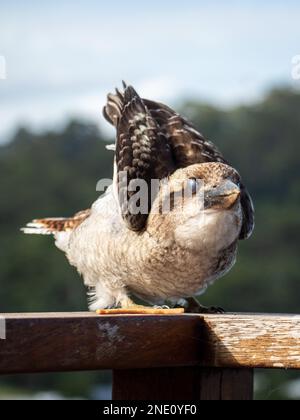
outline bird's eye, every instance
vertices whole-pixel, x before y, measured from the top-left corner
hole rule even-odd
[[[188,178],[187,184],[187,188],[193,193],[191,194],[196,194],[198,186],[198,183],[196,179],[195,178],[191,178],[189,180]]]

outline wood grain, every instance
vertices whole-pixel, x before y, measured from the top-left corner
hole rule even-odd
[[[249,369],[237,369],[203,368],[197,367],[182,367],[126,370],[115,370],[113,373],[113,400],[133,400],[137,401],[144,400],[182,401],[187,400],[253,400],[253,370]]]
[[[214,316],[210,315],[204,316],[205,324],[205,329],[204,334],[206,345],[206,350],[201,364],[205,366],[226,367],[274,368],[282,368],[287,369],[289,368],[300,369],[300,315],[270,315],[258,314],[254,315],[238,314],[226,314]]]
[[[156,316],[150,315],[144,316],[128,315],[100,316],[92,314],[78,313],[80,314],[39,314],[7,315],[7,340],[0,340],[0,374],[21,373],[111,369],[145,368],[149,367],[194,365],[198,363],[200,347],[194,342],[202,335],[198,316],[192,317],[165,315]]]
[[[128,369],[191,366],[230,368],[300,368],[300,316],[292,315],[257,315],[245,314],[199,315],[110,315],[100,316],[90,313],[64,313],[52,314],[6,314],[7,340],[0,340],[0,374],[11,373],[111,369]]]

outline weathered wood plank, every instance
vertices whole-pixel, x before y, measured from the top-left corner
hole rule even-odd
[[[253,314],[249,315],[243,314],[226,314],[214,316],[210,315],[205,316],[205,328],[204,335],[206,344],[205,353],[201,362],[204,366],[229,367],[270,368],[285,368],[300,369],[300,315],[263,315]]]
[[[199,346],[195,346],[195,337],[200,338],[201,330],[198,317],[172,316],[97,316],[93,314],[47,314],[7,315],[6,323],[7,327],[7,340],[0,340],[0,373],[24,373],[62,371],[139,368],[166,366],[173,366],[194,365],[198,363],[199,357]]]
[[[196,401],[205,400],[253,400],[253,370],[250,369],[206,368],[196,366],[194,367],[155,368],[149,369],[121,370],[115,370],[113,373],[113,400],[133,400],[137,401],[144,400],[161,400],[165,401],[192,400]]]
[[[254,376],[253,369],[241,369],[219,368],[199,368],[199,378],[200,382],[199,389],[199,400],[253,400],[254,394],[253,392],[254,388]]]
[[[300,316],[235,314],[209,315],[202,316],[194,315],[127,315],[99,316],[89,313],[60,313],[56,314],[5,314],[7,327],[7,340],[0,340],[0,373],[13,373],[80,370],[152,368],[178,366],[190,366],[240,368],[291,368],[300,369]]]

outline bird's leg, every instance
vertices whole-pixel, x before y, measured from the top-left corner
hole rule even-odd
[[[135,304],[128,296],[121,301],[121,305],[119,308],[109,309],[103,309],[97,310],[97,313],[101,315],[108,314],[106,315],[117,314],[180,314],[184,313],[184,308],[173,308],[155,307],[151,307]]]
[[[206,307],[200,304],[196,298],[192,297],[184,299],[181,301],[180,299],[180,303],[184,308],[187,313],[217,314],[221,314],[225,312],[222,308],[218,307]]]

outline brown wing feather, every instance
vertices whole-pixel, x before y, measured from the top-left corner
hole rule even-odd
[[[125,95],[117,90],[115,95],[109,94],[107,105],[104,110],[104,115],[108,121],[116,126],[118,134],[117,156],[118,170],[124,170],[128,172],[130,180],[140,177],[144,179],[149,183],[150,178],[162,178],[177,169],[198,163],[217,162],[229,164],[215,145],[209,141],[188,121],[169,107],[164,104],[145,99],[141,99],[132,87],[125,87]],[[244,239],[250,236],[254,227],[254,211],[251,198],[245,186],[241,183],[241,202],[243,210],[244,218],[240,239]],[[130,227],[139,231],[146,223],[147,215],[132,218],[129,212],[125,217]],[[137,122],[133,119],[139,112],[145,115],[144,121],[147,131],[143,133],[139,131]],[[147,153],[141,158],[142,154],[141,145],[147,146]]]
[[[193,124],[164,104],[158,103],[144,99],[144,101],[151,114],[156,120],[160,126],[161,130],[166,134],[174,153],[176,164],[178,168],[185,167],[197,163],[216,162],[227,163],[221,153],[213,143],[205,139],[205,138],[201,133],[196,130]]]
[[[127,86],[123,95],[117,91],[117,95],[109,95],[109,101],[105,109],[104,114],[111,122],[115,121],[117,130],[116,162],[119,177],[118,181],[119,197],[122,214],[124,219],[132,230],[138,231],[142,230],[145,226],[152,203],[151,184],[151,179],[162,179],[174,171],[175,167],[170,146],[164,133],[162,133],[159,126],[156,121],[149,112],[143,101],[132,87]],[[137,180],[142,180],[146,181],[148,188],[147,192],[148,196],[144,198],[148,205],[146,210],[136,213],[130,200],[136,192],[133,183]]]
[[[243,224],[241,232],[240,237],[241,240],[248,239],[251,235],[253,232],[255,225],[255,215],[253,203],[251,197],[244,184],[241,184],[241,202],[243,213]]]

